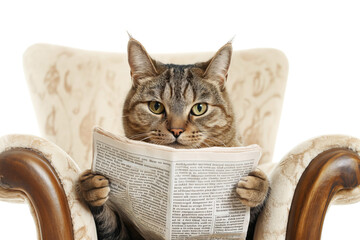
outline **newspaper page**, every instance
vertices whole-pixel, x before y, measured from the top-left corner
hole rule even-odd
[[[240,179],[256,168],[261,155],[261,150],[259,146],[255,145],[228,148],[222,147],[217,147],[197,149],[177,149],[153,144],[130,140],[124,137],[116,136],[99,128],[95,128],[93,136],[94,156],[92,170],[102,174],[110,179],[111,188],[110,197],[133,222],[137,225],[142,232],[151,232],[163,239],[170,240],[195,239],[245,239],[250,217],[250,208],[242,205],[235,190],[237,184]]]

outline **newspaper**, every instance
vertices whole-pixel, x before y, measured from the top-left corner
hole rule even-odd
[[[130,140],[124,137],[116,136],[99,128],[95,128],[93,136],[94,154],[92,169],[110,179],[111,187],[110,198],[118,204],[124,213],[144,232],[153,232],[162,238],[168,240],[195,239],[245,239],[250,217],[250,208],[242,205],[235,190],[238,180],[256,168],[262,150],[256,145],[229,148],[221,147],[194,149],[178,149],[137,141]]]

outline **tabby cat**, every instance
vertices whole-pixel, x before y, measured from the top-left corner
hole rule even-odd
[[[235,147],[241,145],[237,132],[233,110],[225,86],[232,53],[232,46],[230,42],[224,45],[209,61],[187,65],[164,64],[151,58],[139,42],[131,37],[128,44],[128,61],[130,66],[133,85],[128,94],[123,109],[123,124],[126,136],[131,139],[169,146],[177,148],[197,148],[217,146]],[[140,233],[138,229],[126,219],[125,215],[108,200],[108,195],[110,191],[108,179],[90,171],[86,171],[81,176],[79,181],[80,194],[89,207],[93,214],[97,228],[98,238],[103,240],[132,239],[157,239],[159,238],[148,233]],[[253,223],[260,208],[266,199],[269,189],[269,183],[265,174],[260,170],[256,170],[239,181],[236,190],[242,203],[251,207],[251,220]],[[248,233],[248,240],[252,235]]]

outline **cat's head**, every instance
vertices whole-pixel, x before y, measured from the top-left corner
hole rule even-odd
[[[157,144],[172,146],[178,148],[195,148],[213,146],[234,146],[236,139],[236,131],[233,111],[226,91],[225,84],[232,54],[232,46],[230,42],[224,45],[209,61],[186,65],[164,64],[151,58],[144,48],[137,40],[130,38],[128,45],[128,57],[133,85],[126,99],[123,110],[123,123],[126,136],[131,139],[145,141]]]

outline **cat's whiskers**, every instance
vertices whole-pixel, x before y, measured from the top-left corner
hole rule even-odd
[[[160,138],[160,141],[156,141],[159,139],[153,139],[153,142],[156,144],[160,145],[164,145],[165,140],[163,139],[161,140]]]
[[[206,146],[206,147],[210,147],[210,145],[205,142],[204,140],[201,144],[207,145]]]
[[[204,142],[208,140],[209,141],[215,144],[215,146],[219,146],[217,145],[220,144],[224,146],[225,148],[226,146],[226,144],[221,140],[215,137],[207,137],[204,141]]]
[[[198,149],[202,147],[198,144],[193,144],[195,145],[191,145],[191,148],[196,149]]]
[[[146,133],[141,133],[133,135],[127,138],[130,138],[128,139],[134,140],[136,138],[145,137],[143,136],[148,136],[148,134]]]
[[[144,141],[150,138],[151,138],[151,136],[147,136],[149,137],[146,137],[138,141]]]

